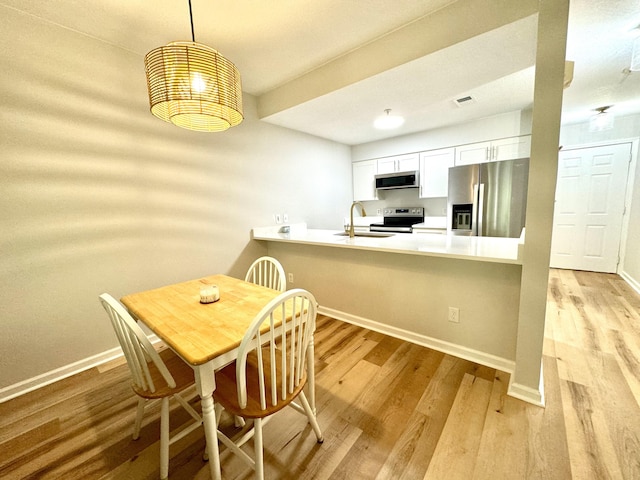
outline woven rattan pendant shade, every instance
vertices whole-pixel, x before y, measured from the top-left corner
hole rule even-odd
[[[242,122],[242,95],[240,74],[234,64],[212,48],[199,43],[183,41],[185,42],[173,42],[150,51],[145,57],[145,66],[151,111],[158,118],[186,129],[208,132],[223,131]]]

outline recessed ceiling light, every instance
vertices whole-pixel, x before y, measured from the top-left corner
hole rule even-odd
[[[381,129],[385,130],[390,129],[394,129],[400,127],[404,122],[404,118],[400,116],[394,115],[390,115],[391,109],[385,109],[385,114],[377,118],[374,122],[374,127],[377,129]]]

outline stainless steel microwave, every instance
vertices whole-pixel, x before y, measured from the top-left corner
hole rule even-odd
[[[375,175],[375,181],[376,189],[381,190],[409,188],[419,188],[419,171],[406,171],[404,172],[398,172]]]

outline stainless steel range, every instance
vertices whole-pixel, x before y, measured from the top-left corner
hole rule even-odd
[[[383,209],[383,223],[375,223],[370,225],[370,231],[376,232],[412,233],[412,225],[424,222],[424,208],[420,207],[388,207]]]

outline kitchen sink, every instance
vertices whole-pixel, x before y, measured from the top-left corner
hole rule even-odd
[[[353,236],[360,237],[376,237],[381,238],[394,236],[395,234],[391,233],[377,232],[356,232]],[[349,236],[349,232],[340,232],[335,234],[335,235],[340,236]]]

